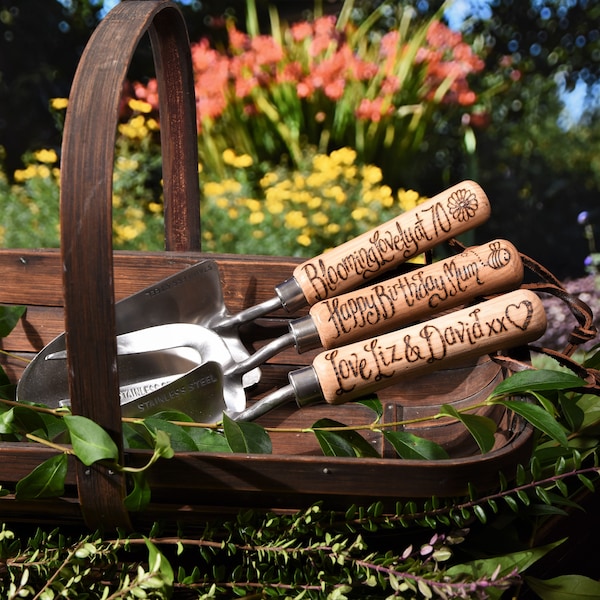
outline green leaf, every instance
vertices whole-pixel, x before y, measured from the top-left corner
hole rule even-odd
[[[381,418],[383,414],[383,407],[381,401],[376,397],[374,398],[367,398],[360,400],[356,401],[356,404],[361,404],[373,411],[377,415],[377,419]]]
[[[20,433],[38,433],[38,435],[47,435],[48,432],[44,421],[39,413],[26,406],[15,406],[13,409],[13,427]]]
[[[324,418],[319,420],[313,424],[312,429],[325,456],[379,457],[379,453],[370,443],[355,430],[329,431],[323,431],[324,428],[342,428],[347,427],[343,424],[331,419]]]
[[[559,393],[559,399],[561,410],[572,432],[573,431],[578,431],[583,425],[585,414],[581,407],[573,399],[569,398],[563,393]]]
[[[521,401],[503,400],[497,402],[516,413],[520,415],[535,427],[547,435],[565,448],[568,444],[567,436],[562,426],[547,412],[542,408],[536,405]]]
[[[504,396],[517,395],[535,391],[562,390],[581,387],[587,385],[584,380],[572,374],[561,371],[551,370],[529,370],[515,373],[496,386],[491,396],[492,399]]]
[[[593,349],[595,352],[586,357],[585,362],[584,360],[583,365],[587,368],[600,369],[600,345],[598,345]]]
[[[148,559],[149,571],[159,574],[162,581],[167,587],[172,587],[174,580],[174,573],[171,565],[166,557],[148,538],[144,537],[144,540],[149,553]]]
[[[223,428],[227,442],[232,452],[243,453],[249,453],[270,454],[272,451],[272,443],[267,433],[264,428],[257,424],[252,422],[236,422],[225,414],[223,415]]]
[[[26,313],[26,306],[6,306],[2,305],[0,308],[0,338],[8,336],[18,322],[21,317]]]
[[[79,459],[87,466],[88,466],[100,460],[107,460],[118,461],[118,448],[108,433],[97,424],[88,418],[78,415],[67,415],[63,418],[69,431],[74,452]]]
[[[18,482],[15,489],[15,495],[18,500],[29,500],[43,498],[57,497],[64,494],[64,486],[67,470],[67,454],[57,454],[40,464],[30,473]]]
[[[419,437],[408,432],[398,431],[384,431],[385,439],[390,442],[400,457],[404,459],[431,460],[439,460],[449,458],[447,452],[439,445],[434,442]]]
[[[155,433],[155,443],[154,454],[159,458],[164,458],[169,459],[174,456],[174,451],[171,444],[171,438],[169,434],[163,430],[157,430]]]
[[[547,580],[542,580],[531,577],[526,577],[526,581],[530,588],[543,600],[581,600],[588,599],[590,600],[600,598],[600,582],[584,576],[574,575],[566,575]]]
[[[202,452],[232,452],[225,436],[221,433],[210,429],[194,427],[188,429],[189,436],[194,442],[196,446],[196,450]]]
[[[458,412],[455,408],[449,405],[443,405],[440,409],[441,414],[447,415],[455,418],[465,426],[477,443],[482,453],[488,452],[493,448],[495,441],[495,433],[497,429],[497,425],[495,421],[485,416],[462,413]]]
[[[0,385],[0,398],[14,401],[16,398],[16,384],[9,384],[7,385]],[[0,367],[0,378],[2,375],[3,371]]]
[[[15,428],[13,424],[14,418],[14,408],[10,408],[0,412],[0,434],[10,434],[15,433]]]
[[[123,423],[123,430],[124,444],[126,448],[137,449],[151,449],[154,447],[153,440],[149,434],[147,429],[141,429],[144,425],[137,424]]]
[[[321,450],[325,456],[352,457],[357,457],[351,443],[344,437],[335,432],[328,432],[318,431],[314,430],[315,436],[320,446]]]
[[[151,490],[144,472],[135,472],[130,474],[133,482],[133,488],[125,499],[124,503],[127,510],[133,512],[139,512],[145,509],[150,502],[151,494]]]
[[[183,427],[156,417],[154,415],[144,419],[144,425],[152,435],[156,447],[156,437],[159,431],[161,431],[169,435],[170,439],[169,445],[176,451],[196,451],[196,445],[193,439]]]

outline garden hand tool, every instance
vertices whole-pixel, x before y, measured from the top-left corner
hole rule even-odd
[[[122,403],[145,395],[179,378],[193,368],[206,363],[217,364],[221,370],[227,370],[236,364],[224,340],[219,335],[203,326],[185,323],[171,323],[146,328],[117,336],[118,365],[120,378],[120,397]],[[46,381],[42,395],[32,397],[50,407],[69,406],[67,381],[54,375]],[[219,396],[226,406],[243,410],[246,404],[246,397],[241,378],[238,378],[225,387],[219,385]],[[217,381],[216,375],[205,380],[200,388]],[[45,365],[56,364],[56,361],[43,361]],[[185,352],[185,348],[194,352]],[[59,357],[65,352],[58,352]],[[50,375],[52,368],[47,368]],[[23,395],[18,399],[25,400]]]
[[[450,309],[479,297],[516,289],[523,280],[523,264],[516,248],[509,241],[495,240],[488,244],[470,248],[457,255],[370,286],[318,302],[312,306],[307,316],[290,321],[288,333],[270,342],[228,371],[228,380],[235,374],[240,375],[264,363],[285,348],[292,346],[300,353],[321,347],[328,349],[341,346],[360,339],[387,332],[435,313]]]
[[[487,220],[490,214],[489,200],[479,185],[471,181],[463,181],[399,216],[351,240],[297,266],[291,278],[276,286],[273,298],[229,317],[214,320],[207,325],[222,334],[230,332],[243,324],[282,308],[290,312],[340,294],[363,285],[393,268],[447,240],[473,228]]]
[[[546,317],[543,305],[537,295],[527,290],[517,290],[419,324],[321,353],[313,360],[312,365],[288,373],[289,385],[263,398],[242,412],[228,411],[221,395],[217,393],[220,380],[224,389],[230,384],[227,370],[212,362],[196,367],[182,377],[147,395],[121,405],[122,415],[141,418],[158,410],[170,409],[174,400],[181,410],[199,422],[218,422],[224,410],[235,420],[252,420],[279,406],[295,399],[299,407],[322,401],[338,404],[375,392],[399,381],[456,365],[472,358],[526,344],[540,337],[546,329]],[[197,391],[205,381],[212,383],[206,396]]]
[[[528,343],[540,337],[546,329],[546,314],[541,300],[530,290],[517,290],[467,308],[387,334],[321,353],[313,360],[312,365],[288,373],[289,384],[260,400],[241,413],[229,415],[235,420],[243,421],[253,420],[273,409],[294,400],[300,408],[323,400],[330,404],[340,404],[375,392],[405,379],[455,365],[461,361]]]
[[[154,330],[155,339],[151,340],[152,352],[119,358],[119,372],[121,395],[140,394],[180,376],[202,362],[203,357],[217,351],[224,365],[232,360],[241,361],[250,355],[234,331],[221,335],[201,326],[218,314],[220,319],[227,314],[223,298],[218,268],[215,260],[205,259],[116,303],[115,310],[117,335],[169,323],[181,325],[170,329]],[[17,400],[41,401],[55,407],[68,397],[68,383],[64,334],[61,334],[42,349],[24,371],[17,387]],[[243,379],[244,385],[254,385],[260,377],[260,371],[247,371]],[[63,362],[47,361],[50,357],[61,358]],[[144,381],[149,387],[143,390]]]
[[[481,296],[515,289],[522,282],[523,264],[515,247],[507,241],[496,240],[485,245],[468,249],[457,255],[377,284],[319,302],[312,307],[308,316],[289,322],[289,333],[274,340],[244,360],[234,363],[223,364],[225,389],[231,385],[237,393],[241,387],[244,374],[256,368],[285,348],[294,345],[299,353],[322,346],[328,350],[359,339],[390,331],[408,323],[467,302]],[[181,338],[166,325],[158,328],[135,331],[117,337],[119,353],[132,353],[143,352],[146,345],[151,348],[155,339],[176,340]],[[140,381],[137,385],[137,389],[155,385],[153,379],[145,383]],[[56,358],[54,354],[46,358]]]

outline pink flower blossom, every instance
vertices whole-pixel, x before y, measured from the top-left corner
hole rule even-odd
[[[303,41],[307,38],[313,34],[313,28],[311,24],[306,21],[295,23],[290,27],[290,30],[293,40],[298,43]]]
[[[383,116],[391,115],[394,108],[387,103],[384,103],[384,99],[380,97],[373,100],[367,99],[365,98],[361,100],[360,104],[355,113],[357,118],[363,120],[369,120],[375,122],[380,122]]]

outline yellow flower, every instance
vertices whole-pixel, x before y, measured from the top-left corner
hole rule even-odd
[[[300,229],[306,226],[308,221],[302,212],[297,210],[289,211],[285,216],[285,222],[288,227],[294,229]]]
[[[253,160],[251,156],[247,154],[243,154],[238,156],[237,156],[233,166],[237,168],[247,168],[253,165]]]
[[[233,165],[235,161],[236,155],[233,149],[227,148],[229,149],[224,150],[222,154],[222,157],[225,164]]]
[[[126,218],[130,220],[140,220],[144,217],[144,213],[142,209],[138,207],[130,206],[126,208],[124,213]]]
[[[235,194],[240,192],[242,188],[241,183],[233,179],[225,179],[222,183],[225,193],[231,193]]]
[[[333,166],[332,161],[328,155],[322,154],[318,154],[314,156],[312,162],[314,171],[316,172],[325,173],[330,172]]]
[[[337,223],[331,223],[326,226],[325,230],[327,234],[334,235],[340,232],[341,230],[341,226]]]
[[[214,236],[212,232],[211,231],[203,230],[202,236],[204,240],[209,241],[213,240],[214,238]]]
[[[267,188],[273,185],[278,181],[278,177],[276,173],[272,172],[268,172],[261,178],[260,183],[261,187],[263,188]]]
[[[148,135],[148,129],[145,124],[145,117],[142,115],[138,115],[130,119],[128,123],[120,124],[118,127],[118,131],[123,135],[131,139],[142,139]]]
[[[34,152],[34,158],[39,162],[50,164],[56,163],[58,159],[56,152],[52,149],[42,149]]]
[[[267,198],[266,203],[266,208],[271,215],[278,215],[283,213],[285,209],[284,203],[280,200],[275,197],[273,198]]]
[[[328,180],[328,178],[326,174],[322,172],[312,172],[306,179],[306,183],[308,187],[315,188],[321,188],[325,186]]]
[[[352,211],[351,216],[355,221],[361,221],[366,218],[369,213],[368,209],[364,207],[358,207]]]
[[[161,128],[160,127],[159,123],[153,118],[149,118],[146,122],[146,125],[150,131],[157,131]]]
[[[235,207],[234,209],[233,207],[228,210],[228,214],[229,218],[233,220],[238,218],[239,214],[239,212]]]
[[[204,186],[204,192],[205,196],[217,196],[221,195],[225,193],[225,188],[221,183],[217,182],[207,182]]]
[[[22,183],[29,179],[31,179],[37,175],[37,169],[32,165],[30,165],[24,169],[15,170],[14,175],[15,182]]]
[[[322,200],[320,197],[316,196],[311,196],[307,202],[307,207],[312,210],[319,208],[322,204]]]
[[[136,99],[129,99],[128,105],[131,110],[143,113],[150,113],[152,110],[152,105],[144,101]]]
[[[356,151],[353,149],[348,147],[344,147],[337,150],[333,151],[330,155],[333,161],[338,164],[350,166],[355,162],[357,155]]]
[[[251,156],[247,154],[237,155],[233,149],[227,149],[223,151],[222,156],[224,163],[237,168],[247,168],[253,165],[253,160]]]
[[[119,170],[124,171],[137,171],[139,167],[139,163],[137,160],[129,158],[123,156],[117,157],[116,165]]]
[[[342,187],[338,185],[334,185],[324,190],[323,193],[326,197],[334,199],[337,204],[343,204],[346,200],[347,196]]]
[[[250,224],[255,225],[259,224],[263,222],[265,217],[264,213],[260,212],[257,211],[250,214],[248,220]]]
[[[229,204],[229,202],[227,198],[223,197],[218,197],[215,201],[215,206],[216,204],[217,208],[224,209],[228,208]]]
[[[151,202],[148,204],[148,208],[153,214],[161,213],[163,209],[162,204],[157,202]]]
[[[252,233],[253,238],[258,239],[263,239],[265,236],[265,232],[261,230],[254,230]]]
[[[125,242],[130,241],[134,239],[141,233],[145,230],[145,225],[142,221],[134,224],[119,225],[117,223],[113,228],[118,240]]]
[[[324,226],[329,222],[329,218],[327,214],[321,211],[318,212],[311,216],[311,221],[317,226]]]
[[[37,175],[42,178],[49,178],[51,175],[51,170],[45,165],[38,165],[37,170]]]
[[[50,101],[51,108],[55,110],[60,110],[65,109],[68,105],[68,99],[66,98],[52,98]]]
[[[310,246],[311,242],[311,239],[309,235],[305,234],[300,234],[296,239],[297,243],[302,246],[306,247]]]
[[[259,201],[255,199],[246,199],[244,202],[245,205],[251,212],[260,211],[262,207],[262,203]]]
[[[426,199],[419,196],[418,192],[411,190],[400,189],[397,194],[398,200],[401,207],[403,211],[408,211],[414,209],[417,205],[426,200]]]
[[[362,172],[361,174],[364,181],[372,185],[379,183],[383,177],[381,169],[379,167],[372,165],[367,165],[362,168]]]
[[[305,180],[304,176],[298,173],[296,173],[293,179],[294,187],[298,189],[303,189],[305,186]]]

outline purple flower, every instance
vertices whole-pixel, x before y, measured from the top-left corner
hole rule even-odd
[[[583,225],[587,224],[589,218],[589,214],[588,211],[584,211],[580,212],[577,218],[577,221],[579,225]]]

